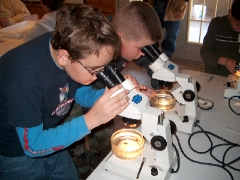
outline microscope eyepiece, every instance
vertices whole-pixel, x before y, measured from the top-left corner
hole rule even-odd
[[[153,62],[158,59],[158,58],[161,54],[161,53],[156,44],[155,44],[148,46],[148,45],[141,48],[141,51]]]
[[[105,70],[109,76],[111,76],[117,84],[120,84],[125,81],[125,78],[123,76],[113,64],[108,64],[105,68]]]
[[[149,46],[145,46],[141,48],[141,50],[153,63],[156,59],[155,58],[155,56],[151,51],[150,47]]]
[[[101,71],[96,75],[99,80],[106,85],[109,89],[119,84],[120,84],[125,81],[125,78],[123,76],[117,69],[113,64],[109,64],[103,69],[105,70]]]
[[[101,71],[96,74],[96,75],[99,80],[106,86],[110,89],[115,86],[117,85],[109,75],[104,71]]]

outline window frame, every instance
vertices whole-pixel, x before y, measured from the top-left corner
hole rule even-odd
[[[194,0],[190,0],[188,6],[188,13],[187,26],[187,30],[186,43],[189,44],[197,45],[201,46],[203,43],[201,42],[202,30],[203,23],[210,23],[212,19],[208,20],[204,20],[202,15],[201,19],[193,19],[192,16],[193,6]],[[200,22],[200,27],[198,39],[198,42],[189,40],[191,28],[191,22]],[[214,9],[213,18],[215,18],[216,17],[217,9],[219,1],[220,0],[215,0],[215,7]],[[232,1],[234,0],[228,0],[228,9],[230,9],[232,4]],[[199,5],[202,5],[202,13],[204,9],[204,7],[206,0],[202,0],[202,4]],[[214,0],[210,0],[213,1],[214,1]]]

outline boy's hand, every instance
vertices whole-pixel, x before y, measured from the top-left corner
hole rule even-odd
[[[133,84],[136,90],[143,93],[150,98],[156,94],[155,90],[147,87],[143,85],[138,83],[136,79],[131,75],[125,75],[125,77],[124,75],[125,79],[130,79],[128,80],[132,81]]]
[[[122,88],[121,84],[118,85],[110,89],[106,89],[105,93],[103,95],[85,115],[84,115],[86,123],[89,129],[90,130],[102,124],[104,124],[111,120],[125,109],[126,109],[129,104],[128,101],[129,101],[129,97],[127,97],[128,91],[129,90],[124,90],[124,91],[118,94],[113,97],[111,97],[116,91]]]
[[[124,75],[124,78],[129,80],[132,81],[132,82],[134,86],[137,91],[140,91],[140,85],[135,78],[131,75]]]
[[[155,90],[151,88],[147,88],[146,86],[142,85],[140,85],[141,92],[147,96],[148,98],[152,98],[155,94],[156,96],[156,91]]]

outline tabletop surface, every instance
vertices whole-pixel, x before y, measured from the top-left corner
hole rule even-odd
[[[199,125],[205,130],[215,134],[233,143],[238,144],[238,147],[231,149],[226,156],[226,162],[229,162],[239,157],[240,157],[240,116],[233,113],[228,106],[228,99],[223,97],[225,86],[222,85],[226,83],[227,78],[225,77],[214,75],[211,81],[207,82],[212,75],[210,74],[188,70],[182,70],[181,73],[188,74],[200,83],[201,87],[200,91],[197,95],[205,99],[208,99],[214,102],[214,107],[209,110],[201,110]],[[231,179],[230,175],[224,169],[214,166],[205,165],[192,162],[189,160],[179,151],[180,157],[180,168],[177,174],[171,174],[170,180],[200,180],[204,179],[223,180],[227,180]],[[218,164],[218,162],[211,157],[209,152],[205,154],[198,154],[191,150],[188,144],[189,134],[181,132],[176,132],[184,152],[187,156],[195,161]],[[129,180],[128,178],[106,170],[104,168],[104,163],[111,153],[111,151],[109,154],[99,165],[87,179],[90,180],[102,179],[107,180]],[[127,66],[123,72],[123,74],[132,74],[140,83],[150,87],[150,80],[144,68],[136,65],[131,62]],[[210,147],[210,142],[204,134],[193,135],[191,140],[191,144],[194,149],[198,151],[207,151]],[[223,146],[213,150],[213,153],[221,162],[225,151],[230,146]],[[235,180],[240,180],[240,172],[227,168]],[[213,145],[221,144],[225,142],[210,135]],[[240,161],[232,165],[235,168],[240,169]],[[175,137],[173,135],[173,143],[179,148]],[[200,130],[197,126],[192,132],[196,132]]]

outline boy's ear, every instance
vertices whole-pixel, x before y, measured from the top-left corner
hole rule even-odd
[[[60,66],[65,66],[69,60],[69,58],[68,60],[69,55],[67,51],[62,49],[60,49],[57,51],[56,58]]]
[[[117,32],[117,33],[121,39],[125,39],[125,35],[123,33]]]

